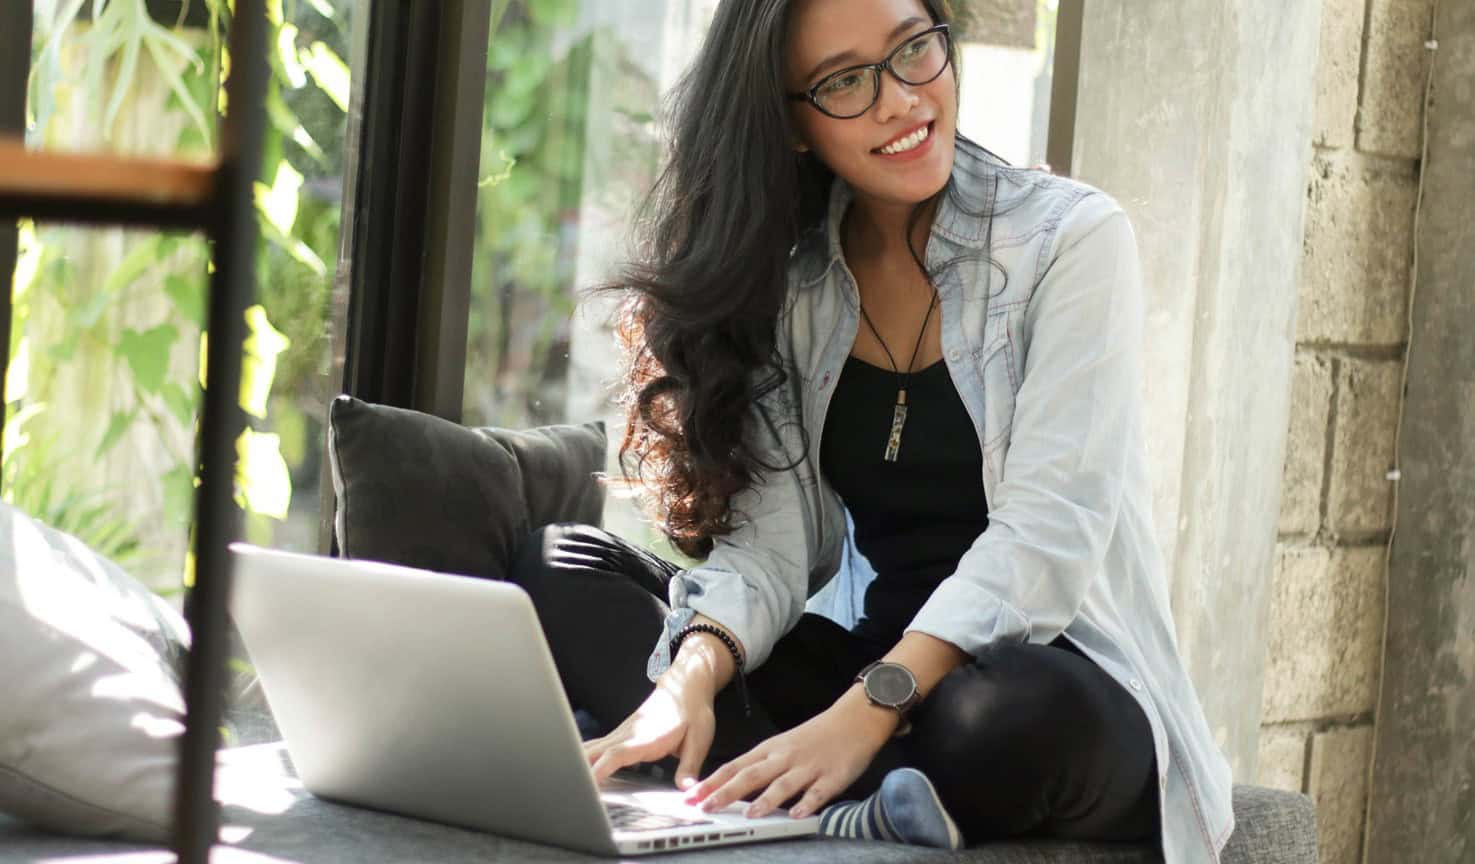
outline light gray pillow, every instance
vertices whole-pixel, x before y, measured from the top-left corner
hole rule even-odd
[[[0,503],[0,811],[51,830],[160,842],[167,840],[175,772],[177,739],[183,729],[184,707],[178,669],[189,640],[186,624],[170,605],[78,540],[39,523],[4,503]]]

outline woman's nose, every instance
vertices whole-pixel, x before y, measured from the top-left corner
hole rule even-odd
[[[903,82],[891,73],[881,73],[881,90],[875,110],[876,120],[881,123],[886,123],[897,117],[905,116],[921,102],[916,88]]]

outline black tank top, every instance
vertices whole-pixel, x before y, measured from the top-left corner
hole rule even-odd
[[[821,442],[821,470],[850,512],[855,525],[855,543],[878,575],[865,594],[864,614],[855,631],[870,639],[894,644],[938,583],[953,573],[960,558],[988,525],[988,509],[982,482],[982,458],[974,426],[942,360],[909,376],[907,396],[908,414],[896,463],[883,460],[896,401],[898,379],[895,373],[850,356],[846,362],[827,411]]]

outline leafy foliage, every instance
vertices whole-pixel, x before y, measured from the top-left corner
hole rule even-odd
[[[558,392],[565,376],[568,344],[567,321],[574,308],[573,282],[576,257],[576,219],[583,189],[590,72],[595,37],[587,36],[570,45],[558,46],[558,38],[569,31],[578,10],[577,0],[496,0],[492,12],[493,36],[489,44],[477,222],[477,256],[473,276],[467,380],[474,404],[481,392],[491,394],[486,403],[471,405],[468,420],[512,426],[549,422],[557,418]]]
[[[11,455],[20,451],[11,449],[7,440],[7,455],[0,470],[6,490],[5,501],[58,530],[80,538],[91,548],[129,571],[150,564],[144,545],[140,542],[137,521],[126,515],[129,511],[123,502],[113,495],[90,493],[58,483],[55,469],[60,459],[41,439],[25,447],[26,459],[36,464],[29,468],[26,475],[35,478],[30,482],[16,484],[20,463]],[[25,423],[34,413],[13,416],[7,424],[7,437],[25,434]]]
[[[204,243],[182,236],[26,226],[13,291],[14,307],[4,464],[6,498],[109,554],[139,549],[140,525],[160,521],[181,530],[189,524],[194,480],[192,441],[200,393],[190,358],[202,357],[208,274]],[[348,86],[346,0],[271,1],[272,55],[263,177],[256,197],[264,234],[256,256],[260,304],[249,312],[242,403],[254,422],[241,438],[237,498],[249,512],[284,519],[294,483],[282,449],[301,456],[315,427],[288,418],[306,412],[321,417],[332,394],[325,377],[333,269],[337,254],[342,141]],[[223,71],[229,67],[223,37],[230,13],[226,0],[206,0],[210,24],[203,32],[153,20],[144,0],[37,0],[27,135],[36,145],[72,149],[138,149],[179,156],[205,156],[213,147]],[[89,461],[123,458],[119,445],[147,439],[150,429],[165,457],[153,459],[162,489],[160,513],[138,512],[138,495],[87,483]],[[87,423],[89,395],[61,391],[67,368],[111,355],[122,372],[126,393],[109,392],[94,444],[70,452],[52,445],[56,430]],[[317,465],[300,466],[314,484]],[[266,431],[268,416],[284,430]]]

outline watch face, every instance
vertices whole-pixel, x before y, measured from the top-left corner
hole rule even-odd
[[[914,679],[906,669],[898,665],[885,664],[876,667],[865,677],[865,686],[869,695],[878,702],[892,706],[899,706],[911,696],[915,688]]]

